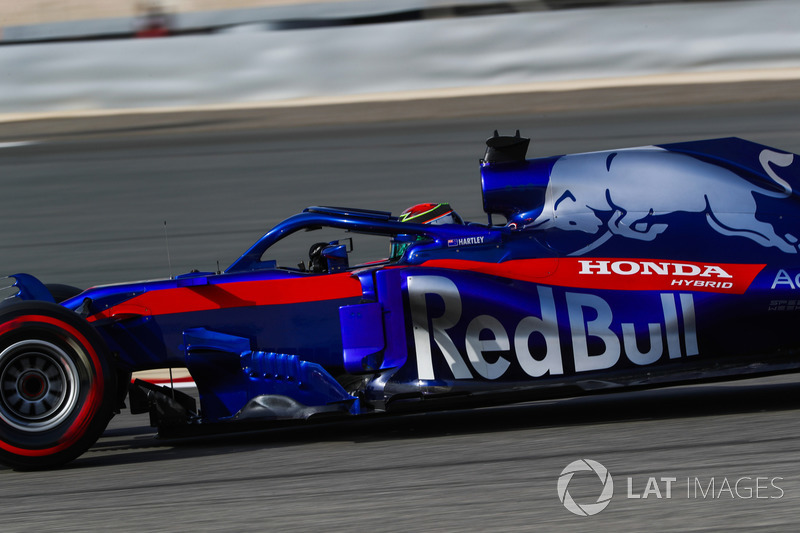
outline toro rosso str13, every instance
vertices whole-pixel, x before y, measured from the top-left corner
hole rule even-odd
[[[19,469],[50,468],[74,459],[94,443],[129,394],[128,402],[133,413],[147,413],[162,436],[231,430],[270,422],[471,406],[800,370],[800,253],[800,162],[794,154],[733,138],[527,159],[528,140],[517,135],[490,137],[481,167],[483,205],[489,223],[463,222],[444,205],[422,207],[395,218],[388,212],[313,206],[273,227],[224,272],[193,272],[170,279],[95,287],[79,293],[63,286],[47,286],[25,273],[9,276],[11,296],[0,307],[0,462]],[[129,379],[134,371],[185,366],[196,384],[199,400],[171,388]],[[298,245],[311,254],[298,263]]]

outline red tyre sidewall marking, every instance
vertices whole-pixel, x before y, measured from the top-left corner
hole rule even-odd
[[[66,449],[82,436],[85,428],[91,421],[92,417],[99,408],[103,398],[104,382],[104,377],[102,373],[102,365],[98,355],[93,347],[86,337],[70,325],[58,319],[42,315],[25,315],[16,318],[0,326],[0,338],[10,330],[22,325],[29,325],[33,323],[46,323],[62,329],[75,338],[87,352],[92,360],[95,373],[83,407],[72,424],[60,439],[57,445],[49,448],[32,450],[16,447],[0,440],[0,448],[13,454],[31,457],[39,457],[55,454]]]

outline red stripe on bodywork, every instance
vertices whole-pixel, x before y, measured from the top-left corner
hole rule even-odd
[[[432,260],[425,262],[421,266],[476,272],[511,279],[557,286],[592,289],[624,290],[692,291],[743,294],[766,264],[705,263],[685,261],[608,258],[569,258],[545,258],[513,260],[502,263],[487,263],[465,260]]]
[[[194,383],[194,379],[190,376],[185,377],[181,377],[172,379],[166,378],[133,378],[130,380],[131,384],[135,383],[137,379],[153,384],[157,385],[180,384]]]
[[[359,280],[347,273],[312,277],[248,281],[173,288],[146,292],[90,317],[90,321],[121,316],[128,318],[135,315],[157,315],[253,306],[276,305],[300,303],[357,297],[362,295],[362,289]]]

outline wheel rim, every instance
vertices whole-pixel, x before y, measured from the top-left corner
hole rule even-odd
[[[78,391],[79,377],[77,369],[71,359],[60,347],[43,340],[24,340],[11,345],[0,353],[0,419],[16,429],[32,432],[46,431],[55,427],[72,413],[78,401]]]

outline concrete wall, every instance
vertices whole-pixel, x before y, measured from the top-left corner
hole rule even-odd
[[[761,0],[757,1],[675,4],[543,12],[290,31],[258,31],[144,40],[117,40],[0,47],[0,114],[207,106],[235,103],[256,103],[336,96],[360,96],[386,92],[492,86],[566,80],[599,79],[685,72],[718,72],[749,69],[800,68],[800,14],[795,0]]]

